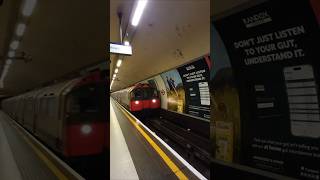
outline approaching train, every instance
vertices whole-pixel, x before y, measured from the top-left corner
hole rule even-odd
[[[139,83],[134,86],[125,89],[112,93],[112,97],[115,99],[126,108],[132,112],[140,112],[144,110],[155,110],[159,109],[161,105],[159,93],[156,88],[151,87],[149,84],[145,83]]]
[[[65,157],[73,157],[100,154],[104,152],[109,145],[109,122],[107,119],[107,92],[106,85],[107,81],[103,76],[102,71],[97,71],[85,76],[62,82],[46,87],[31,91],[21,95],[3,100],[2,105],[3,110],[11,116],[16,121],[45,143],[48,146],[60,154]]]

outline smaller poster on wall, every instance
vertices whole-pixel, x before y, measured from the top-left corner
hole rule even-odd
[[[173,111],[180,113],[185,113],[185,91],[183,85],[183,83],[178,71],[176,69],[172,69],[174,70],[171,70],[161,74],[161,76],[163,80],[166,87],[167,95],[167,100],[168,104],[167,109]]]

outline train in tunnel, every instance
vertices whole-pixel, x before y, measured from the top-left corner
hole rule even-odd
[[[206,138],[209,138],[210,108],[209,83],[211,63],[210,54],[205,54],[177,67],[155,75],[147,79],[141,81],[132,86],[112,92],[111,97],[131,112],[141,112],[142,110],[153,109],[153,108],[158,110],[152,115],[158,115],[169,120],[173,123],[185,129],[190,129],[194,132]],[[151,112],[144,115],[151,115]]]
[[[163,136],[163,138],[168,139],[178,147],[185,149],[192,156],[196,156],[198,161],[204,164],[210,164],[210,146],[206,145],[210,143],[210,101],[209,86],[211,62],[210,54],[205,54],[177,67],[165,71],[138,82],[133,86],[112,92],[111,97],[124,107],[132,112],[142,122],[153,131]],[[156,113],[148,111],[153,104],[157,109]],[[144,113],[139,113],[143,110],[148,110]]]
[[[140,112],[146,110],[153,110],[155,111],[160,108],[160,98],[159,91],[155,88],[151,86],[147,83],[139,83],[135,85],[119,91],[112,93],[112,97],[115,99],[122,105],[127,109],[132,112]]]
[[[26,93],[3,100],[2,105],[3,110],[13,119],[48,146],[60,155],[67,158],[103,154],[109,147],[109,122],[107,119],[107,91],[106,86],[107,80],[103,75],[103,71],[97,71],[83,76],[67,80],[45,87],[30,91]]]

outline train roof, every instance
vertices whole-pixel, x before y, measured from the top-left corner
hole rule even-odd
[[[71,91],[73,88],[82,86],[87,84],[99,82],[104,81],[104,80],[101,75],[100,72],[92,72],[92,73],[76,78],[71,79],[67,80],[48,86],[36,89],[7,99],[4,101],[9,100],[24,98],[30,98],[53,97],[58,96],[62,94],[64,95]]]

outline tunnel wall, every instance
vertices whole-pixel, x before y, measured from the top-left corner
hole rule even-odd
[[[158,114],[171,122],[199,135],[207,139],[210,137],[210,100],[209,85],[211,62],[209,55],[203,55],[185,64],[153,76],[153,77],[147,79],[136,83],[146,83],[155,88],[159,91],[161,103],[161,109]],[[128,94],[128,88],[113,93],[110,95],[117,95],[118,97],[114,96],[116,99],[124,95],[118,95],[124,92]]]
[[[181,114],[184,114],[192,116],[196,118],[200,118],[208,122],[209,122],[210,118],[210,106],[209,87],[210,71],[211,65],[210,56],[207,55],[199,57],[191,62],[173,69],[169,70],[141,82],[142,83],[148,83],[157,88],[160,93],[161,97],[161,107],[162,109]]]
[[[161,108],[160,115],[166,119],[184,128],[189,129],[197,134],[209,139],[210,137],[210,107],[209,84],[211,64],[210,55],[204,55],[186,64],[162,73],[146,80],[141,82],[145,83],[154,84],[160,93],[161,97]]]

